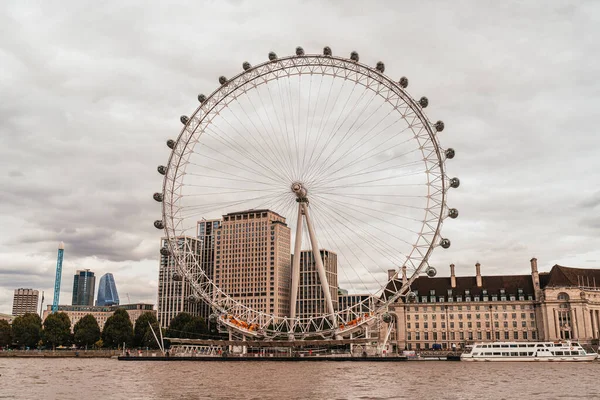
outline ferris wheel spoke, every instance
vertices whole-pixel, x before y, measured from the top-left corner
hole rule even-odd
[[[365,151],[362,155],[356,158],[349,157],[350,155],[359,149],[365,147],[366,144],[377,138],[389,128],[401,121],[404,118],[399,118],[390,125],[369,138],[366,142],[362,140],[370,131],[361,138],[354,146],[341,156],[333,163],[328,168],[328,170],[341,160],[350,160],[349,162],[328,173],[330,176],[335,174],[342,170],[346,170],[367,160],[377,156],[383,153],[388,152],[395,148],[406,144],[414,140],[412,137],[405,140],[392,146],[387,146],[388,142],[398,137],[411,127],[408,126],[395,135],[391,135],[390,137],[373,148]],[[376,150],[383,147],[383,150],[373,154],[371,152]],[[325,174],[320,174],[315,180],[316,180]]]
[[[256,125],[253,120],[248,114],[240,101],[240,108],[244,113],[246,117],[246,120],[250,122],[260,137],[260,142],[255,139],[255,141],[260,148],[260,145],[266,146],[272,158],[273,164],[275,168],[279,171],[285,171],[283,158],[271,147],[271,141],[265,138],[260,129]],[[249,101],[260,121],[266,133],[266,127],[255,107],[253,102]],[[245,129],[249,132],[251,131],[248,128]],[[242,125],[247,126],[247,123]],[[291,180],[291,177],[286,177]],[[277,162],[277,164],[274,163]]]
[[[228,162],[223,161],[223,160],[206,155],[206,154],[197,153],[202,159],[206,159],[216,162],[214,163],[222,164],[228,166],[232,168],[238,168],[249,174],[255,176],[259,176],[271,180],[276,183],[280,185],[280,181],[273,177],[257,171],[254,169],[250,168],[243,164],[236,165]],[[192,162],[188,162],[189,165],[193,165],[198,167],[202,167],[202,165]],[[212,151],[210,147],[205,145],[204,147]],[[214,153],[219,153],[215,151]]]
[[[244,129],[249,135],[245,135],[239,132],[239,130],[235,128],[224,117],[224,119],[228,124],[238,135],[242,139],[255,151],[255,154],[261,154],[265,151],[258,150],[262,147],[260,142],[254,136],[249,128],[247,123],[242,122],[242,120],[238,117],[236,113],[231,113],[235,119]],[[282,179],[285,179],[277,171],[281,171],[281,165],[277,164],[277,160],[274,154],[271,154],[270,157],[264,157],[261,159],[265,161],[265,165],[269,165],[268,170],[277,175]],[[237,103],[246,117],[246,120],[249,120],[253,125],[253,122],[243,107],[241,102]],[[252,139],[252,142],[246,138],[249,137]]]
[[[358,289],[354,285],[356,280],[363,286],[358,290],[367,290],[367,284],[362,279],[361,275],[353,267],[354,263],[349,260],[345,252],[339,252],[338,257],[338,270],[341,270],[345,279],[345,284],[349,284],[353,291]],[[323,234],[322,237],[327,249],[335,252],[338,246],[339,241],[334,240],[332,235],[330,233],[329,229],[320,229],[319,232]],[[324,226],[331,227],[332,225],[328,223],[328,218],[324,216],[318,208],[314,208],[315,218],[315,230],[319,226]],[[353,276],[347,275],[350,270],[354,274]],[[310,240],[306,236],[305,241]]]
[[[361,233],[360,239],[365,241],[369,246],[375,249],[387,258],[391,265],[398,266],[403,263],[403,258],[406,259],[407,255],[398,252],[394,247],[390,245],[386,246],[377,236],[360,227],[352,226],[355,225],[356,219],[353,221],[343,214],[339,213],[335,210],[327,210],[323,208],[322,212],[328,215],[338,223],[344,226],[349,231],[357,233]],[[321,205],[317,203],[316,207],[321,209]]]
[[[335,135],[340,129],[347,117],[347,116],[343,119],[341,124],[338,125],[352,97],[352,95],[358,86],[355,82],[354,88],[353,86],[352,91],[346,100],[328,136],[318,155],[315,159],[312,165],[310,165],[307,173],[310,177],[314,170],[320,168],[322,162],[322,158],[323,154],[327,149],[332,140]],[[362,100],[362,96],[360,96],[353,105],[348,113],[351,114],[355,109],[358,105],[361,100]]]
[[[384,211],[374,209],[367,207],[356,208],[349,205],[345,202],[344,206],[336,209],[338,213],[344,213],[351,217],[359,215],[364,215],[384,223],[384,224],[391,225],[396,228],[407,232],[420,235],[420,233],[398,225],[393,222],[384,219],[377,215],[369,214],[365,212],[367,210],[376,213],[391,214]],[[322,202],[330,206],[330,207],[338,204],[334,201],[321,196],[314,196],[319,198]],[[387,234],[392,236],[406,244],[412,246],[413,244],[409,242],[405,239],[393,235],[389,232],[382,231]],[[348,214],[347,209],[354,211],[359,214]],[[394,216],[400,216],[395,214],[394,214]],[[362,221],[365,223],[369,223]]]
[[[423,209],[414,207],[408,205],[382,201],[374,199],[372,195],[365,196],[349,195],[345,195],[334,193],[321,192],[317,195],[322,196],[330,196],[350,198],[350,199],[362,201],[368,204],[376,203],[381,204],[392,205],[396,207],[403,208],[415,208],[421,210]],[[421,223],[423,222],[423,220],[406,216],[394,214],[399,218]],[[405,196],[405,197],[415,198],[426,197],[428,196]]]
[[[369,166],[352,173],[346,175],[340,176],[333,176],[329,179],[324,180],[320,182],[318,187],[323,187],[330,183],[335,181],[339,182],[349,178],[368,175],[372,174],[376,174],[392,170],[395,170],[407,167],[411,167],[415,166],[422,165],[423,161],[421,160],[417,160],[402,164],[396,165],[391,165],[381,168],[370,171],[367,170],[386,163],[403,156],[399,156],[388,160],[382,161],[374,165]],[[408,154],[419,151],[417,150],[413,150]]]
[[[378,279],[374,276],[372,272],[364,263],[361,257],[356,254],[355,250],[360,251],[372,262],[376,265],[376,261],[371,258],[369,254],[364,251],[364,246],[360,246],[353,238],[353,235],[347,233],[346,230],[341,229],[339,230],[333,230],[333,234],[339,239],[338,244],[340,241],[347,250],[353,255],[355,260],[362,266],[364,271],[365,271],[370,275],[373,280],[377,281]],[[360,274],[352,267],[358,277]],[[347,241],[343,239],[342,234],[346,237]],[[333,220],[339,222],[334,217]]]
[[[338,132],[346,122],[350,120],[352,115],[353,122],[349,124],[348,128],[339,141],[329,154],[323,161],[318,169],[315,170],[314,174],[318,175],[322,171],[327,169],[327,164],[331,157],[335,155],[338,150],[342,149],[346,142],[350,140],[355,133],[386,103],[383,103],[376,109],[372,112],[370,116],[365,119],[359,126],[355,128],[356,125],[362,117],[367,108],[368,108],[377,97],[377,93],[372,93],[371,97],[365,104],[360,112],[354,113],[354,109],[348,113],[338,128]],[[354,105],[358,107],[358,102]]]
[[[232,150],[240,156],[250,161],[260,168],[264,171],[260,175],[268,175],[269,173],[275,176],[281,177],[277,174],[269,167],[262,163],[259,158],[250,154],[247,150],[242,147],[238,146],[235,142],[232,142],[228,139],[229,135],[228,135],[222,131],[220,135],[216,130],[210,128],[206,128],[206,132],[207,131],[213,134],[212,138],[219,142],[227,148]],[[246,165],[239,160],[237,161],[242,165]]]
[[[322,135],[330,119],[333,109],[339,98],[343,90],[347,80],[343,81],[341,86],[337,93],[333,102],[331,111],[328,110],[329,102],[330,104],[331,94],[333,90],[335,80],[330,78],[331,84],[327,96],[323,112],[326,116],[325,118],[321,117],[320,121],[319,126],[316,131],[316,139],[313,146],[311,146],[310,156],[307,165],[310,167],[312,164],[314,154],[315,155],[320,143]],[[306,177],[308,176],[304,170],[301,179],[308,180]]]
[[[243,134],[236,128],[221,114],[221,119],[230,127],[232,131],[236,133],[237,137],[245,142],[247,146],[236,147],[242,150],[246,157],[252,160],[266,170],[282,179],[285,179],[279,173],[274,170],[273,164],[269,165],[266,161],[268,161],[268,158],[261,157],[257,156],[263,153],[246,138],[247,135]],[[218,130],[223,133],[223,137],[224,136],[230,137],[223,130],[217,127],[217,125],[212,125]],[[244,125],[237,117],[234,112],[234,115],[237,119],[240,124]]]
[[[286,155],[284,147],[281,146],[279,138],[280,134],[278,134],[274,126],[269,113],[265,104],[263,100],[263,96],[260,95],[260,91],[258,91],[259,95],[257,96],[260,102],[263,111],[269,123],[271,129],[272,135],[273,147],[276,148],[279,155],[283,162],[285,174],[290,180],[293,180],[293,170],[291,166],[289,157]],[[273,105],[272,97],[270,91],[268,83],[266,86],[268,90],[270,98]],[[253,102],[249,99],[250,104],[252,105],[256,113],[259,114],[255,107]],[[282,132],[281,127],[278,120],[279,128],[279,132]],[[273,113],[277,116],[279,113]],[[267,131],[266,126],[264,131]]]

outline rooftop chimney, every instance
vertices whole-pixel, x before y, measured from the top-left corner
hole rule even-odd
[[[402,282],[404,285],[407,281],[406,268],[406,266],[402,266]]]
[[[531,270],[532,274],[538,272],[537,264],[537,260],[536,258],[532,258],[530,261],[531,265]]]
[[[531,269],[532,279],[534,287],[534,293],[536,302],[537,301],[541,300],[542,291],[541,291],[539,275],[537,264],[537,259],[533,257],[530,261],[531,265]]]
[[[396,270],[394,269],[388,269],[388,280],[392,280],[395,276],[396,274]]]
[[[480,268],[480,264],[478,261],[475,266],[476,266],[476,283],[477,287],[481,288],[482,286],[482,280]]]
[[[452,288],[456,288],[456,281],[455,270],[455,266],[454,264],[450,264],[451,276],[451,286]]]

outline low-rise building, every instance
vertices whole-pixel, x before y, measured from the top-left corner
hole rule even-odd
[[[6,314],[0,313],[0,320],[4,320],[8,321],[9,324],[12,324],[13,319],[14,321],[15,316],[8,314]]]
[[[455,345],[459,348],[476,341],[522,341],[575,339],[583,343],[597,343],[600,336],[600,285],[600,270],[573,268],[556,265],[547,273],[538,273],[537,261],[534,257],[531,261],[531,275],[481,276],[480,263],[476,263],[475,276],[457,278],[454,265],[450,266],[450,277],[418,277],[410,287],[412,295],[404,297],[390,307],[394,325],[389,341],[396,350],[432,349],[439,346],[449,349]]]
[[[136,321],[143,313],[150,312],[156,316],[157,314],[153,304],[139,303],[134,304],[130,304],[107,306],[66,305],[58,305],[58,312],[63,312],[67,314],[71,322],[71,330],[80,319],[89,314],[95,317],[101,330],[102,330],[107,319],[119,308],[126,310],[133,325]],[[51,309],[52,305],[48,305],[46,310],[44,310],[43,319],[44,320],[52,313]]]

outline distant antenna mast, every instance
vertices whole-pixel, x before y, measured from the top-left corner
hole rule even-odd
[[[62,268],[63,257],[64,251],[64,242],[59,242],[58,252],[55,282],[54,291],[54,295],[52,307],[52,313],[57,312],[58,308],[59,299],[61,282]]]
[[[128,293],[126,294],[128,299],[128,303],[131,304],[131,302],[129,294]]]

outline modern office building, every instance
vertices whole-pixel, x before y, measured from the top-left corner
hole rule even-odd
[[[297,300],[296,314],[298,318],[307,317],[314,317],[328,314],[327,306],[319,275],[317,271],[315,259],[311,250],[304,250],[300,252],[300,275]],[[333,304],[335,310],[338,310],[338,290],[337,267],[337,254],[331,251],[325,249],[321,249],[320,254],[324,267]]]
[[[72,297],[72,305],[80,305],[91,306],[94,304],[95,284],[95,278],[94,273],[88,269],[84,270],[77,270],[74,279]]]
[[[212,280],[214,277],[214,271],[217,237],[217,233],[221,225],[221,219],[214,219],[210,220],[202,220],[197,222],[197,236],[201,247],[200,264],[202,269],[206,274],[208,278]],[[212,311],[210,304],[202,299],[199,305],[199,315],[206,319],[209,318]],[[208,294],[212,297],[212,292]],[[209,289],[212,286],[208,286]]]
[[[454,344],[459,348],[476,341],[522,341],[575,339],[582,343],[597,343],[600,336],[600,270],[573,268],[555,265],[549,273],[539,273],[535,257],[531,262],[531,275],[481,276],[480,263],[476,263],[475,276],[456,277],[454,264],[450,266],[450,277],[418,277],[412,284],[410,289],[414,295],[407,300],[402,299],[390,307],[393,327],[391,343],[396,350],[411,349],[431,349],[435,343],[449,349]]]
[[[119,298],[114,278],[112,273],[105,273],[100,279],[98,290],[98,295],[96,303],[97,306],[106,306],[119,305]]]
[[[206,308],[201,298],[194,295],[192,289],[192,284],[185,274],[180,273],[175,264],[175,258],[171,255],[167,255],[160,253],[159,270],[158,299],[157,309],[159,322],[161,327],[167,328],[174,317],[181,312],[189,313],[195,316],[205,316],[201,314],[202,310]],[[198,263],[200,259],[202,245],[198,238],[186,236],[182,236],[177,239],[177,245],[184,256],[184,264],[193,280],[199,281]],[[167,247],[167,238],[161,238],[161,249]]]
[[[153,304],[139,303],[130,304],[107,306],[92,306],[70,305],[58,305],[58,312],[64,312],[69,316],[71,323],[71,330],[80,319],[89,314],[95,317],[101,330],[102,330],[107,319],[118,309],[125,309],[129,315],[131,321],[134,326],[136,321],[143,313],[150,312],[156,316],[156,311]],[[50,304],[43,313],[43,321],[47,318],[48,315],[52,313]]]
[[[18,316],[22,315],[26,313],[38,313],[39,290],[20,288],[14,290],[13,304],[12,313],[13,316]]]
[[[255,310],[278,316],[288,316],[290,308],[291,271],[290,230],[284,217],[267,209],[234,212],[224,215],[221,226],[216,232],[216,249],[214,273],[215,283],[226,293],[236,300]]]

